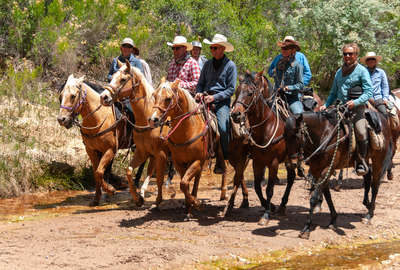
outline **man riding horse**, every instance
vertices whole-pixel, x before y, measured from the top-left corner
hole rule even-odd
[[[337,99],[346,104],[351,111],[352,115],[351,119],[355,127],[355,132],[357,143],[358,158],[359,159],[356,165],[356,171],[357,175],[362,176],[368,172],[368,167],[365,159],[367,154],[368,146],[368,140],[367,121],[365,118],[365,107],[367,101],[372,97],[373,91],[370,75],[367,69],[358,63],[357,59],[359,54],[359,46],[355,43],[351,43],[349,44],[345,44],[342,48],[344,64],[336,73],[329,95],[325,104],[319,108],[321,111],[326,110],[326,108],[334,103]]]

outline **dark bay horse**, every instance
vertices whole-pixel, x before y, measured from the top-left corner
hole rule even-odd
[[[289,142],[288,149],[293,164],[297,163],[297,154],[303,151],[310,167],[310,171],[314,179],[313,186],[311,192],[309,216],[304,228],[300,233],[299,237],[308,239],[310,234],[312,222],[312,217],[315,207],[320,203],[321,193],[324,195],[329,207],[331,218],[329,227],[336,230],[336,225],[337,213],[334,207],[330,192],[328,179],[335,169],[340,169],[350,167],[354,164],[356,154],[349,148],[355,145],[349,132],[350,128],[342,128],[342,116],[335,109],[333,115],[326,112],[312,113],[304,113],[297,117],[292,117],[287,120],[285,131],[285,139]],[[391,163],[392,151],[392,142],[390,126],[387,120],[380,114],[378,114],[382,125],[382,132],[384,139],[384,144],[381,150],[375,150],[369,146],[368,155],[369,171],[364,177],[364,195],[363,204],[367,207],[368,211],[364,219],[368,224],[374,215],[375,203],[378,192],[381,179]],[[369,199],[369,190],[372,189],[371,199]]]
[[[215,153],[216,157],[223,161],[222,149],[219,143],[219,138],[216,139],[213,144],[209,144],[210,138],[215,136],[212,131],[216,130],[216,123],[211,116],[207,120],[200,111],[200,104],[196,103],[190,93],[179,86],[179,80],[172,82],[168,82],[163,79],[154,94],[155,102],[153,108],[153,112],[149,120],[151,126],[156,127],[164,124],[169,117],[170,121],[170,129],[164,138],[171,152],[172,160],[176,169],[181,177],[180,188],[184,194],[187,213],[186,220],[190,219],[192,215],[192,208],[200,208],[200,202],[197,198],[197,191],[204,163],[212,156],[211,152]],[[222,174],[221,189],[221,199],[225,199],[226,187],[226,170],[225,163],[221,162],[225,173]],[[194,179],[192,193],[189,192],[189,183]]]
[[[285,123],[274,111],[271,107],[274,103],[270,104],[268,98],[270,97],[269,90],[271,86],[263,75],[263,70],[254,76],[248,72],[240,82],[239,89],[239,95],[231,113],[234,121],[244,123],[248,122],[249,126],[246,129],[247,136],[251,143],[249,149],[250,157],[253,161],[254,185],[256,193],[262,205],[265,209],[265,213],[260,220],[260,225],[268,224],[273,206],[271,202],[274,186],[277,180],[277,176],[279,164],[287,161],[287,146],[283,136],[284,132]],[[295,172],[293,168],[286,166],[287,174],[287,186],[278,211],[282,215],[285,211],[287,202],[295,177]],[[267,199],[264,198],[261,187],[261,182],[263,181],[266,167],[268,167],[268,183],[266,189]]]
[[[115,100],[120,100],[125,98],[129,98],[135,118],[135,123],[133,126],[133,135],[136,146],[134,156],[127,170],[127,178],[131,195],[137,206],[142,206],[144,202],[143,196],[137,192],[136,186],[133,184],[132,173],[133,169],[137,167],[150,157],[154,158],[154,167],[156,171],[157,183],[158,191],[156,201],[156,206],[160,205],[163,199],[162,194],[162,187],[164,180],[164,175],[167,164],[167,159],[169,152],[166,142],[159,138],[161,132],[159,128],[154,129],[149,126],[148,120],[151,115],[151,111],[154,105],[153,88],[147,81],[141,71],[135,67],[131,67],[129,61],[124,64],[118,61],[119,70],[113,74],[111,82],[105,88],[106,90],[100,95],[101,103],[107,105],[111,104]]]
[[[111,166],[114,157],[118,149],[125,149],[130,147],[130,142],[124,137],[125,121],[116,121],[112,108],[101,106],[99,94],[86,83],[84,81],[84,77],[76,78],[71,74],[60,92],[60,110],[57,119],[60,125],[70,129],[77,122],[76,117],[82,115],[82,121],[80,128],[84,145],[87,153],[91,161],[96,182],[96,188],[95,197],[90,205],[95,206],[99,205],[101,194],[101,188],[110,195],[114,194],[115,189],[104,181],[104,176],[106,169]],[[147,172],[151,174],[151,164]],[[141,172],[136,177],[140,178]]]

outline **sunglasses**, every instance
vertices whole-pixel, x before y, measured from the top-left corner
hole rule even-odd
[[[367,57],[366,62],[371,61],[376,61],[376,59],[374,58],[368,58]]]
[[[220,47],[215,46],[210,46],[210,50],[216,50]]]
[[[172,47],[172,49],[173,51],[178,50],[182,48],[184,48],[184,46],[181,46],[177,47]]]
[[[351,56],[355,54],[354,52],[347,52],[349,53],[343,52],[343,56]]]
[[[121,46],[124,48],[134,48],[130,45],[125,44]]]

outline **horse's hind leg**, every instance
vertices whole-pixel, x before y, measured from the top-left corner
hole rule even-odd
[[[371,186],[371,170],[369,170],[369,172],[363,177],[364,179],[364,192],[363,205],[369,208],[369,203],[370,205],[369,198],[369,193]]]
[[[285,215],[286,213],[286,207],[291,190],[292,187],[294,183],[295,177],[296,176],[295,171],[290,165],[286,164],[287,176],[287,183],[286,187],[285,192],[282,198],[281,203],[277,212],[280,215]]]
[[[187,211],[187,215],[185,219],[185,220],[189,220],[191,218],[192,214],[192,206],[198,208],[200,205],[199,201],[193,196],[190,194],[189,190],[189,186],[190,180],[194,177],[200,177],[201,173],[201,168],[202,168],[200,160],[196,160],[188,167],[183,176],[181,180],[180,187],[181,191],[184,193],[185,197],[185,202]]]
[[[139,185],[140,179],[142,175],[146,162],[143,162],[139,167],[136,173],[134,182],[137,188],[139,188]]]
[[[91,206],[95,206],[99,205],[100,200],[102,191],[101,190],[101,184],[97,178],[96,177],[96,171],[99,164],[99,159],[100,161],[101,156],[98,152],[91,149],[86,148],[86,151],[91,161],[92,165],[93,172],[95,180],[95,196],[93,200],[89,205]]]
[[[133,169],[134,169],[144,162],[145,162],[148,157],[148,156],[139,151],[139,149],[136,149],[134,156],[129,167],[127,168],[126,175],[128,182],[129,187],[129,191],[131,195],[133,200],[137,206],[142,206],[144,202],[144,201],[143,197],[139,194],[137,193],[137,189],[135,184],[134,183],[132,176]]]
[[[156,201],[156,206],[158,207],[161,203],[163,199],[162,192],[162,188],[164,180],[164,175],[167,163],[167,158],[164,152],[159,152],[155,158],[155,166],[157,178],[157,187],[158,189]]]
[[[258,161],[254,160],[253,161],[253,167],[254,181],[254,185],[255,191],[260,201],[261,205],[265,208],[267,208],[267,206],[265,198],[264,199],[263,194],[261,188],[261,182],[264,180],[265,166]]]
[[[335,230],[337,229],[336,221],[337,217],[338,216],[333,203],[329,187],[328,183],[327,181],[324,185],[323,190],[322,190],[327,203],[330,211],[331,219],[329,224],[329,228]]]
[[[368,210],[368,212],[364,218],[363,217],[363,222],[367,224],[370,224],[372,217],[373,219],[374,214],[376,198],[379,190],[381,178],[380,175],[380,169],[376,168],[377,169],[372,171],[372,176],[369,172],[370,177],[369,178],[369,185],[371,188],[371,201],[365,204]],[[371,176],[372,178],[372,183],[371,180]]]

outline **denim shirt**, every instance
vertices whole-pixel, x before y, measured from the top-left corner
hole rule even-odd
[[[303,53],[299,52],[296,52],[295,57],[295,58],[303,67],[303,77],[304,85],[307,86],[308,86],[312,77],[312,75],[310,67],[308,61],[306,57]],[[279,60],[283,57],[282,54],[279,54],[279,55],[275,57],[270,66],[268,70],[268,73],[270,77],[274,77],[274,71]]]
[[[380,99],[387,100],[389,99],[389,87],[388,80],[386,74],[384,70],[379,68],[376,68],[372,70],[368,69],[369,73],[370,74],[373,88],[373,96],[374,100]]]
[[[337,71],[328,97],[325,106],[327,107],[334,103],[336,99],[338,99],[345,104],[348,100],[348,90],[356,86],[361,86],[363,90],[363,94],[358,98],[353,101],[355,106],[357,106],[367,103],[368,99],[372,97],[373,91],[371,79],[368,70],[363,66],[358,63],[352,73],[342,78],[342,67]]]
[[[112,78],[112,75],[119,70],[118,63],[117,59],[118,60],[125,64],[125,58],[121,55],[115,58],[114,58],[110,67],[109,73],[107,77],[108,81],[110,82]],[[129,58],[130,65],[136,67],[143,73],[143,68],[141,63],[140,60],[133,56],[135,55],[131,54]]]
[[[275,90],[279,89],[278,88],[287,86],[289,90],[290,91],[286,91],[287,94],[292,94],[294,95],[299,93],[299,90],[302,90],[304,86],[303,79],[303,69],[302,65],[298,62],[294,58],[288,67],[285,71],[279,70],[275,67]],[[282,80],[283,78],[283,84],[282,82],[281,84]]]
[[[208,60],[204,65],[200,75],[196,90],[196,93],[202,93],[208,91],[212,93],[214,98],[214,103],[224,103],[229,105],[231,97],[234,93],[236,84],[237,76],[237,71],[235,63],[228,58],[225,55],[222,64],[216,71],[213,64],[213,59]]]

